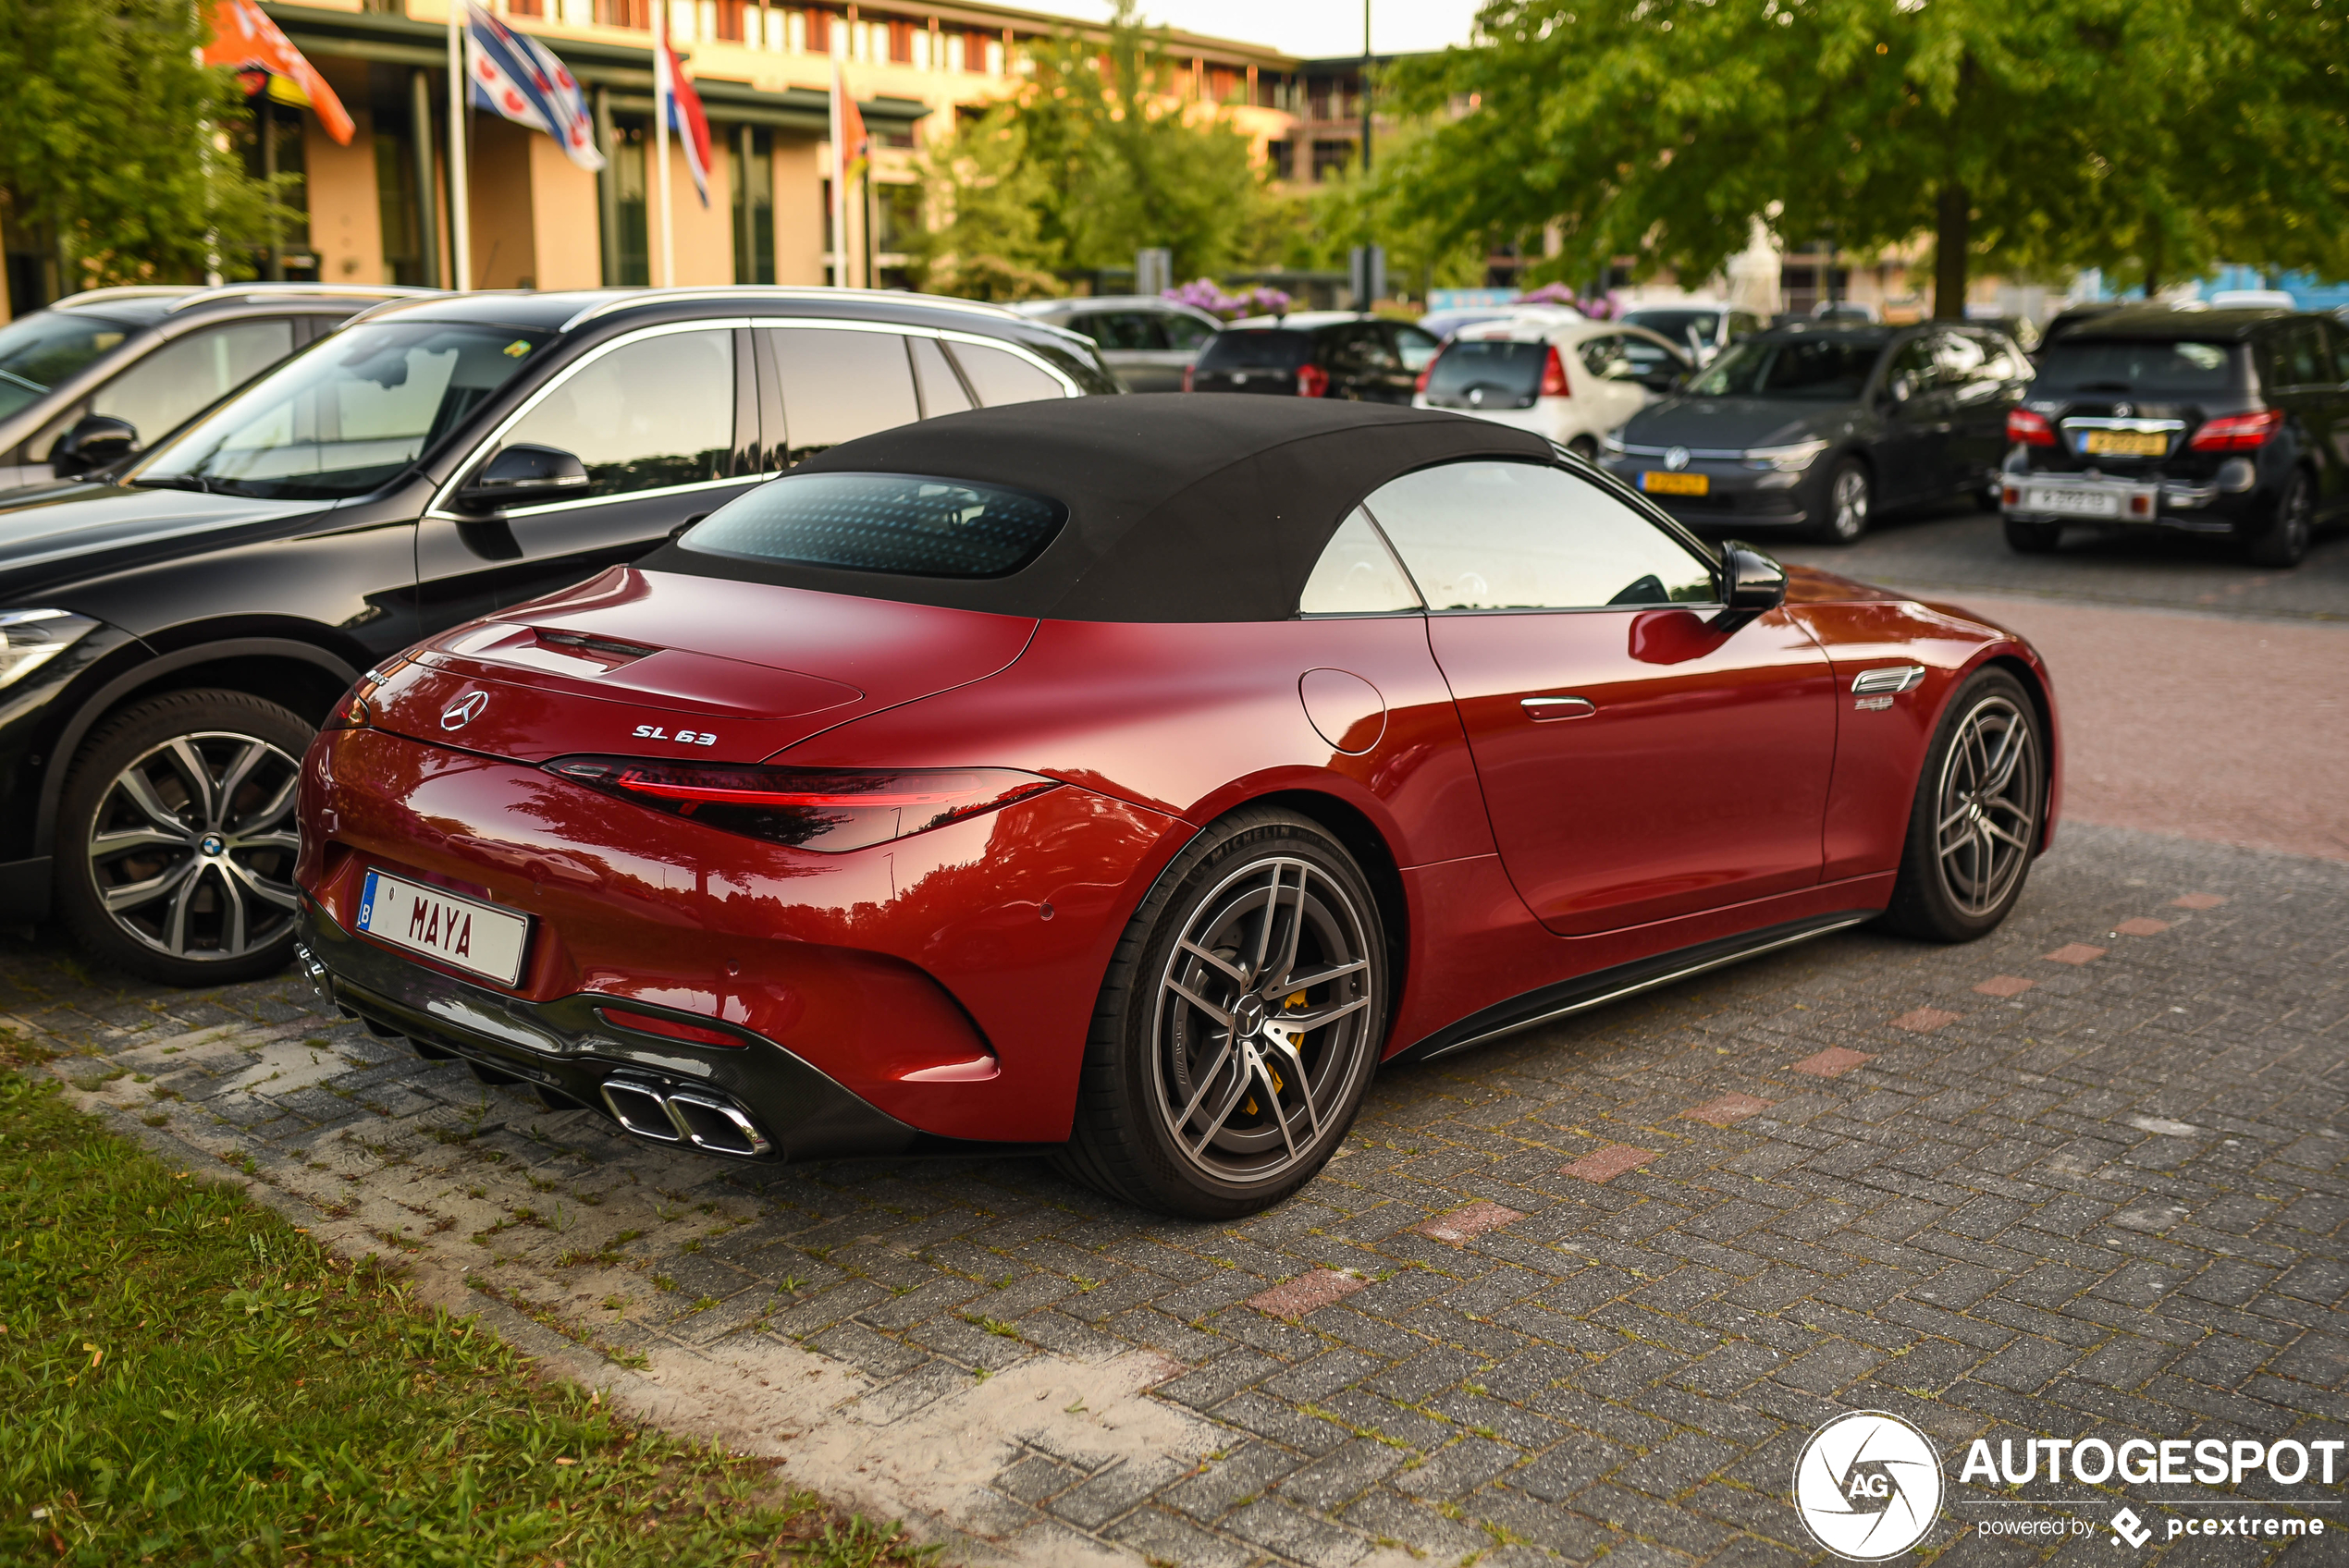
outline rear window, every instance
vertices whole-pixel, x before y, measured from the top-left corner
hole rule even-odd
[[[1472,392],[1482,391],[1482,401],[1530,401],[1537,393],[1549,350],[1547,343],[1455,338],[1437,358],[1430,372],[1426,393],[1429,402],[1437,406],[1461,406],[1470,403]]]
[[[1718,312],[1707,311],[1657,309],[1630,312],[1621,318],[1625,325],[1640,326],[1678,342],[1685,341],[1695,347],[1711,342],[1718,331],[1720,316]]]
[[[1060,531],[1067,514],[1061,503],[1035,494],[939,478],[878,473],[812,473],[781,476],[734,500],[682,535],[678,543],[685,549],[716,556],[910,576],[969,579],[1005,576],[1030,562]]]
[[[1221,332],[1207,347],[1198,361],[1199,368],[1208,370],[1242,369],[1294,369],[1306,363],[1311,351],[1310,334],[1267,328]]]
[[[2037,376],[2040,386],[2082,390],[2131,391],[2145,387],[2185,391],[2226,391],[2236,386],[2236,345],[2190,340],[2089,339],[2074,333],[2052,344],[2047,350]]]

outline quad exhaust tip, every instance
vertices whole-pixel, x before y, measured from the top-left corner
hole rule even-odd
[[[743,1158],[757,1158],[772,1153],[772,1144],[753,1120],[731,1101],[711,1093],[632,1078],[612,1077],[601,1084],[600,1092],[605,1107],[626,1132],[653,1142],[685,1143],[707,1152]]]

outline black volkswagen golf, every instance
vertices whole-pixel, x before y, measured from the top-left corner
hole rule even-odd
[[[0,924],[32,924],[55,910],[95,957],[171,984],[225,983],[278,967],[293,944],[296,766],[318,723],[363,670],[449,624],[567,585],[656,546],[679,527],[814,452],[879,429],[979,406],[1118,390],[1089,340],[987,305],[844,290],[737,289],[451,296],[376,309],[312,346],[152,451],[85,481],[18,491],[0,505]]]
[[[2030,366],[2011,338],[1987,328],[1937,321],[1912,327],[1794,324],[1740,340],[1693,379],[1685,391],[1643,409],[1604,442],[1603,464],[1694,527],[1745,530],[1787,529],[1833,544],[1859,539],[1877,510],[1970,496],[1987,507],[2004,444],[2005,419],[2029,381]]]
[[[2349,333],[2330,317],[2264,309],[2193,312],[2139,306],[2096,316],[2049,346],[2025,400],[2011,416],[2002,488],[2007,539],[2018,553],[2056,549],[2066,526],[2212,534],[2235,539],[2257,565],[2284,569],[2299,564],[2318,525],[2349,512]]]

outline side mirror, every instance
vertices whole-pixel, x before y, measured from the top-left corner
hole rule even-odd
[[[505,447],[462,486],[458,496],[460,503],[473,509],[489,510],[554,499],[586,489],[592,481],[580,459],[572,453],[539,445],[522,443]]]
[[[137,449],[139,433],[130,423],[116,417],[90,413],[79,421],[54,444],[50,458],[54,473],[59,479],[77,477],[114,463]]]
[[[1782,605],[1787,593],[1787,579],[1783,567],[1772,557],[1744,542],[1731,540],[1724,543],[1721,574],[1726,607],[1706,624],[1721,635],[1732,632]]]
[[[1908,376],[1895,376],[1888,385],[1888,393],[1890,400],[1896,405],[1907,402],[1913,395],[1915,387]]]

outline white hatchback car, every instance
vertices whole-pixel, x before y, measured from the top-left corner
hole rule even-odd
[[[1603,436],[1672,388],[1693,367],[1686,352],[1657,333],[1639,327],[1559,315],[1538,320],[1530,315],[1466,326],[1420,376],[1413,406],[1463,412],[1533,432],[1594,461]]]

